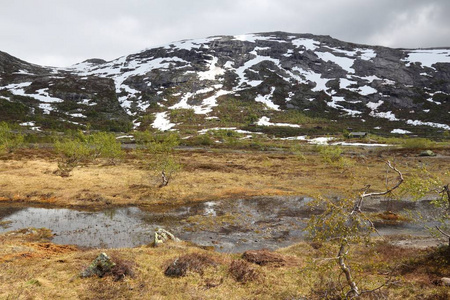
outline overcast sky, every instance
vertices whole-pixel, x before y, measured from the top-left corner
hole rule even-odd
[[[27,61],[38,64],[53,66],[67,66],[92,58],[114,59],[120,56],[135,53],[141,50],[183,39],[200,38],[215,35],[236,35],[246,33],[281,31],[327,35],[349,42],[405,48],[426,47],[450,47],[450,0],[0,0],[0,50]]]

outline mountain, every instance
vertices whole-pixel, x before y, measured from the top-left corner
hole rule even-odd
[[[0,52],[0,119],[43,129],[49,128],[82,127],[89,123],[95,129],[126,131],[135,128],[153,127],[162,130],[175,129],[193,133],[206,128],[227,126],[254,131],[269,132],[276,124],[286,129],[284,135],[320,132],[330,133],[350,127],[354,129],[380,133],[410,133],[424,135],[450,130],[450,49],[393,49],[384,47],[361,45],[340,41],[328,36],[273,32],[236,36],[216,36],[203,39],[178,41],[161,47],[148,49],[107,62],[100,59],[91,59],[67,68],[58,68],[37,66]]]

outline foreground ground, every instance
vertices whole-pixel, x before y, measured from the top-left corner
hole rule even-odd
[[[450,152],[447,148],[436,149],[437,157],[418,157],[419,150],[396,150],[356,148],[345,149],[343,161],[328,163],[312,148],[300,154],[283,151],[261,152],[233,150],[195,149],[176,150],[176,155],[183,167],[166,188],[159,188],[159,174],[146,168],[146,160],[130,151],[124,160],[115,165],[104,165],[102,160],[76,168],[68,178],[54,175],[58,159],[51,150],[20,150],[0,160],[0,199],[3,203],[98,209],[109,206],[137,205],[146,207],[176,205],[197,201],[238,198],[265,195],[331,195],[356,193],[370,183],[373,190],[383,189],[386,177],[385,160],[392,160],[405,176],[412,174],[416,168],[425,166],[432,173],[440,176],[446,183],[449,179]],[[200,248],[185,242],[171,243],[155,248],[146,246],[130,249],[80,249],[75,246],[51,244],[51,232],[44,229],[25,229],[0,234],[0,299],[272,299],[331,299],[342,292],[343,280],[335,266],[337,249],[332,244],[300,243],[267,255],[274,260],[261,265],[243,259],[241,254],[222,254]],[[374,299],[449,299],[449,288],[436,285],[440,277],[449,276],[450,256],[445,248],[404,248],[392,245],[389,240],[378,240],[372,247],[352,246],[350,261],[357,282],[363,290],[377,290],[363,296]],[[122,268],[118,276],[80,278],[79,274],[100,252],[107,252]],[[165,271],[176,259],[184,260],[192,267],[181,277],[166,276]]]
[[[0,299],[327,299],[337,299],[345,285],[333,258],[336,252],[335,246],[303,243],[273,252],[262,252],[259,257],[246,257],[239,254],[222,254],[201,249],[183,242],[165,244],[156,248],[147,246],[131,249],[109,249],[81,250],[73,246],[55,245],[47,242],[48,231],[43,230],[24,230],[0,235]],[[361,289],[366,291],[376,289],[373,293],[362,294],[366,299],[448,299],[450,295],[449,287],[437,286],[438,278],[447,275],[450,264],[448,253],[446,249],[416,249],[395,247],[384,241],[379,241],[371,247],[353,246],[350,262],[356,279]],[[102,278],[96,277],[81,278],[80,274],[103,250],[120,266],[119,270]],[[178,278],[165,270],[177,260],[186,262],[187,272]]]

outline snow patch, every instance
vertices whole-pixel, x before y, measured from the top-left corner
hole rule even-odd
[[[450,130],[450,126],[445,124],[436,123],[430,122],[424,122],[417,120],[407,120],[406,123],[410,125],[417,126],[426,126],[438,128],[444,129],[446,130]]]
[[[264,116],[260,118],[260,119],[257,123],[256,121],[256,125],[261,126],[274,126],[287,127],[300,128],[301,126],[297,124],[281,123],[271,123],[269,118],[265,116]]]
[[[407,130],[401,129],[393,129],[391,132],[391,133],[396,134],[410,134],[411,132]]]
[[[155,119],[152,125],[152,127],[157,129],[161,131],[165,131],[169,130],[177,124],[171,123],[167,116],[167,112],[161,112],[155,114]]]
[[[433,68],[432,65],[439,63],[450,63],[450,49],[434,49],[432,50],[421,50],[405,51],[408,57],[401,60],[406,62],[406,66],[410,66],[411,63],[421,63],[422,67],[426,67]]]
[[[274,104],[271,99],[275,90],[275,87],[273,87],[272,86],[271,91],[268,95],[264,95],[264,96],[259,94],[255,99],[256,102],[260,102],[264,104],[269,108],[275,110],[280,110],[279,107],[279,105]]]

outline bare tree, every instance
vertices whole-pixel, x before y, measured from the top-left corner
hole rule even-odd
[[[351,243],[359,243],[370,239],[370,234],[377,231],[374,224],[365,214],[363,209],[364,201],[368,198],[386,195],[391,193],[399,187],[404,181],[402,173],[389,161],[387,161],[387,167],[399,176],[395,185],[391,187],[387,187],[385,191],[377,192],[369,192],[370,185],[366,186],[356,200],[348,199],[341,199],[337,201],[333,201],[328,199],[317,199],[314,204],[318,206],[323,206],[323,201],[325,200],[324,212],[317,216],[312,217],[308,226],[308,230],[312,238],[319,241],[328,241],[337,242],[339,246],[339,250],[335,258],[340,269],[345,276],[346,282],[350,289],[346,294],[346,298],[351,298],[361,295],[362,292],[355,281],[351,270],[346,261]]]

